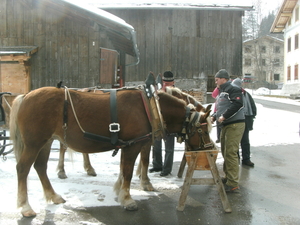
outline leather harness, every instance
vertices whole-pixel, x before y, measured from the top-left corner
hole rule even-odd
[[[101,91],[105,92],[109,92],[110,94],[110,107],[111,123],[109,124],[110,138],[108,137],[95,134],[87,132],[82,129],[84,138],[100,142],[108,142],[112,144],[116,150],[113,152],[113,156],[115,156],[120,148],[133,145],[134,144],[140,141],[147,140],[145,139],[149,139],[153,136],[151,132],[147,134],[140,137],[138,137],[128,141],[125,141],[118,138],[118,134],[121,128],[119,122],[118,124],[117,109],[117,91],[120,90],[124,90],[122,89],[104,89]],[[68,121],[68,103],[67,97],[64,102],[63,121],[63,128],[66,129]],[[145,109],[150,122],[150,124],[152,119],[148,104],[146,104],[147,101],[144,93],[141,90],[140,94],[141,93]],[[136,89],[137,91],[137,88],[123,88],[126,89]]]
[[[89,139],[94,141],[110,143],[114,146],[115,149],[113,153],[113,157],[117,154],[119,149],[123,147],[130,146],[138,142],[149,139],[153,138],[155,132],[161,132],[152,128],[155,127],[161,127],[160,130],[164,129],[162,124],[153,124],[158,122],[153,119],[155,116],[153,112],[153,105],[150,106],[149,100],[146,98],[152,98],[156,96],[149,96],[148,92],[141,91],[141,96],[143,101],[144,107],[153,131],[145,135],[133,139],[128,141],[125,141],[118,138],[118,134],[121,128],[118,122],[117,113],[117,91],[127,89],[134,89],[139,90],[136,88],[123,88],[119,89],[111,89],[101,90],[104,92],[110,92],[110,106],[111,122],[109,126],[109,130],[111,134],[111,138],[91,133],[85,131],[81,128],[84,138]],[[199,114],[197,111],[195,117],[191,122],[189,118],[191,111],[190,107],[186,107],[185,119],[182,126],[182,131],[178,134],[179,138],[178,142],[182,143],[180,142],[187,140],[188,138],[186,129],[190,129],[191,124],[192,124],[199,118]],[[63,129],[66,130],[67,128],[68,116],[67,118],[68,112],[68,101],[66,96],[64,103],[63,120]],[[73,111],[75,118],[76,114],[72,105],[72,100],[69,94],[70,101]],[[67,88],[65,86],[66,92],[68,92]],[[154,112],[159,114],[161,112]],[[157,107],[156,110],[160,110]],[[77,120],[78,124],[80,122]]]

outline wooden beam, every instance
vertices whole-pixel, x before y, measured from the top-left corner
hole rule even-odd
[[[30,58],[30,56],[25,55],[27,54],[19,55],[15,55],[12,54],[8,55],[0,56],[0,61],[19,61],[21,65],[22,64],[24,63],[24,61],[28,61]]]

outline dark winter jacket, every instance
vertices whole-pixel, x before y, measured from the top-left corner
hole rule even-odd
[[[219,125],[224,126],[234,123],[245,122],[245,118],[243,104],[243,95],[241,89],[237,87],[233,86],[232,86],[230,81],[228,81],[220,86],[220,93],[216,100],[217,110],[215,114],[214,113],[214,117],[217,121],[220,116],[222,116],[226,119]]]
[[[246,129],[251,130],[253,130],[254,117],[255,118],[257,114],[257,109],[254,101],[252,97],[248,92],[243,89],[242,88],[242,92],[244,97],[244,103],[245,117]]]

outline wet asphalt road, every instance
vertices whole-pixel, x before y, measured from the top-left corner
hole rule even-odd
[[[249,225],[259,225],[263,224],[278,225],[295,225],[300,224],[300,204],[299,200],[300,192],[300,166],[299,162],[300,154],[300,143],[295,144],[260,146],[252,147],[252,152],[255,152],[255,167],[251,168],[246,166],[240,166],[240,189],[238,193],[232,193],[227,195],[232,209],[232,213],[224,213],[222,205],[216,187],[212,186],[196,185],[191,186],[183,213],[175,209],[182,189],[168,190],[157,190],[164,194],[152,197],[148,200],[137,201],[140,210],[131,212],[123,210],[120,206],[108,207],[99,207],[76,209],[69,209],[68,214],[63,215],[46,212],[40,212],[36,218],[29,219],[20,217],[20,214],[2,214],[0,211],[0,225],[8,225],[12,224],[23,225],[41,224],[48,225],[68,225],[81,224],[92,225],[96,224],[115,225],[186,225],[200,224]],[[210,171],[196,171],[194,176],[200,175],[210,176]],[[173,174],[176,175],[179,167],[179,162],[174,162],[174,167]],[[218,164],[219,170],[222,176],[222,165]]]
[[[287,111],[291,112],[300,113],[300,106],[290,104],[286,103],[281,103],[269,101],[261,99],[256,98],[254,97],[255,102],[261,104],[265,107],[273,109],[277,109],[285,111]]]
[[[18,214],[6,215],[0,214],[0,225],[7,225],[13,224],[24,225],[38,224],[51,225],[66,225],[83,224],[90,225],[94,224],[117,225],[181,225],[204,224],[247,225],[268,224],[277,225],[286,224],[291,225],[300,224],[300,205],[299,201],[300,191],[300,181],[299,177],[300,173],[298,160],[300,156],[299,148],[300,144],[292,144],[292,145],[252,147],[255,153],[255,167],[251,168],[246,166],[241,166],[240,189],[239,193],[232,193],[227,195],[232,208],[232,213],[225,213],[215,186],[205,186],[195,185],[191,186],[183,213],[176,210],[181,189],[169,190],[158,190],[164,194],[146,200],[138,201],[139,210],[130,212],[123,209],[119,206],[109,207],[99,207],[76,209],[70,209],[68,214],[64,215],[61,214],[57,215],[47,212],[40,212],[36,218],[31,219],[23,218]],[[194,177],[198,175],[210,175],[208,171],[195,171]],[[174,168],[178,170],[179,166],[179,162],[175,162]],[[218,165],[220,170],[222,165]],[[178,171],[174,171],[175,176]],[[80,221],[89,221],[89,223],[85,222]]]

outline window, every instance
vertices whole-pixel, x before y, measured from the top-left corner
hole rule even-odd
[[[287,49],[289,53],[291,50],[291,38],[288,38],[288,49]]]
[[[294,68],[294,80],[298,80],[298,65],[295,65]]]
[[[244,75],[243,82],[246,83],[251,83],[252,81],[252,79],[251,74],[247,73]]]
[[[251,66],[251,58],[246,58],[245,61],[245,66]]]
[[[280,53],[280,46],[275,46],[274,49],[274,53]]]
[[[291,19],[289,19],[288,24],[289,27],[291,24]]]
[[[287,68],[287,80],[291,80],[291,68],[289,65]]]
[[[299,41],[299,34],[296,34],[295,37],[295,49],[298,49],[299,45],[298,47]]]
[[[266,46],[260,46],[260,52],[262,53],[266,53]]]
[[[274,81],[279,81],[280,79],[280,75],[278,74],[274,74]]]
[[[266,66],[266,59],[261,59],[261,64],[262,66]]]
[[[299,7],[296,7],[295,12],[295,21],[296,23],[299,19]]]
[[[245,53],[251,53],[252,51],[252,46],[250,45],[246,45],[244,49]]]
[[[276,58],[275,60],[274,58],[273,65],[276,66],[280,66],[280,59]]]

